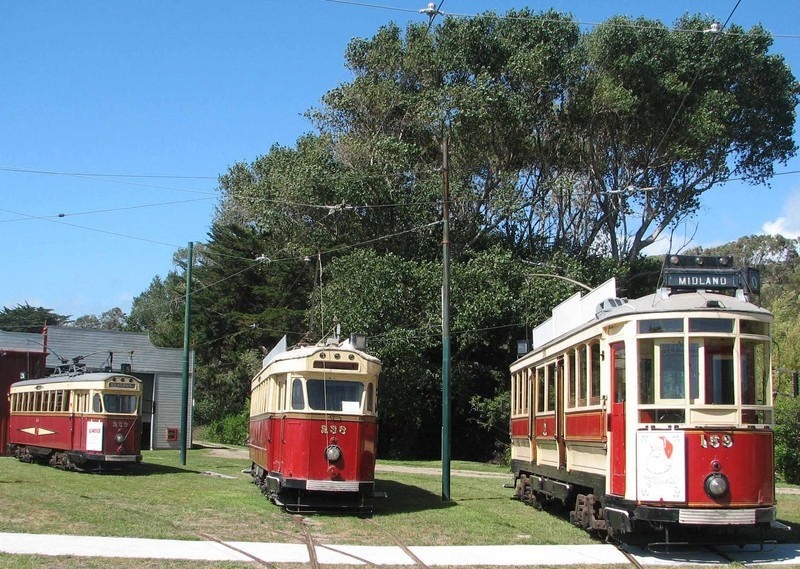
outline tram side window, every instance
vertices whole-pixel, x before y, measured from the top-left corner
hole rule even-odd
[[[690,397],[692,403],[699,403],[700,393],[699,389],[700,381],[700,351],[701,343],[692,340],[689,345],[689,375]]]
[[[600,360],[600,345],[598,341],[595,341],[590,344],[590,388],[590,405],[596,405],[600,403]]]
[[[742,383],[741,387],[742,395],[742,404],[749,405],[763,405],[768,404],[769,367],[768,346],[764,342],[745,340],[742,342],[741,355]]]
[[[588,360],[587,355],[587,346],[581,346],[575,350],[575,359],[577,376],[578,390],[578,406],[586,406],[588,401],[588,393],[587,372],[586,365]]]
[[[375,403],[374,390],[375,392],[374,384],[370,383],[367,385],[366,408],[367,413],[375,413]]]
[[[97,413],[102,413],[102,399],[100,393],[94,393],[92,400],[92,412]]]
[[[571,350],[568,354],[567,359],[567,365],[568,369],[567,376],[568,389],[567,404],[568,407],[576,407],[578,404],[577,396],[576,373],[576,366],[577,350]]]
[[[291,406],[293,410],[300,410],[304,409],[305,404],[304,397],[302,380],[298,378],[294,378],[292,381],[292,385]]]
[[[512,414],[515,415],[522,413],[522,383],[524,375],[522,372],[518,372],[513,375],[512,380]]]
[[[536,409],[538,413],[543,413],[545,409],[545,390],[546,386],[545,381],[545,367],[541,367],[536,369],[536,387],[537,405]]]
[[[275,409],[278,411],[282,411],[286,409],[286,393],[287,389],[286,382],[287,384],[286,378],[278,378],[276,381],[275,392],[276,402]]]
[[[653,363],[655,358],[655,346],[653,340],[640,340],[638,345],[639,351],[639,404],[653,404],[655,400],[654,367]]]
[[[557,375],[558,371],[556,362],[547,366],[547,377],[548,375],[547,384],[547,410],[551,411],[555,410],[556,396],[557,384],[558,386]]]
[[[735,403],[734,388],[733,355],[733,340],[722,339],[706,340],[705,345],[705,392],[706,404],[731,404]]]

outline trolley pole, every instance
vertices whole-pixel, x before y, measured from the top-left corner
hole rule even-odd
[[[450,250],[449,227],[449,155],[447,134],[445,133],[442,140],[442,187],[443,199],[442,206],[443,228],[443,275],[442,298],[442,457],[442,500],[446,502],[450,501],[450,392],[450,294]]]
[[[190,327],[191,290],[191,286],[193,259],[193,244],[190,240],[188,244],[188,258],[186,274],[185,314],[184,327],[184,349],[182,382],[181,403],[180,428],[180,461],[181,465],[186,465],[187,444],[188,432],[187,426],[188,420],[188,392]]]

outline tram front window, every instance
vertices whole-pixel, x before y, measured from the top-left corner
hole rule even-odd
[[[323,411],[357,413],[361,411],[361,403],[364,390],[364,384],[356,381],[331,381],[315,379],[309,379],[307,383],[308,406],[314,410]]]
[[[112,394],[103,394],[103,402],[106,413],[112,413],[131,414],[136,413],[138,406],[138,397],[134,395]]]

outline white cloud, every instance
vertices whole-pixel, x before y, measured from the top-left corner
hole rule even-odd
[[[783,205],[781,216],[772,221],[766,221],[762,226],[762,230],[769,235],[781,235],[788,238],[796,238],[800,237],[800,189],[795,189],[789,196]]]

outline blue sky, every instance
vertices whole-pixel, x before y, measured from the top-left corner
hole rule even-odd
[[[232,165],[267,153],[273,144],[291,145],[312,126],[301,116],[328,90],[352,78],[344,66],[343,52],[352,37],[371,37],[384,23],[423,19],[416,12],[428,3],[421,0],[364,0],[363,5],[325,0],[268,0],[72,1],[43,0],[35,2],[3,2],[0,26],[0,235],[5,261],[0,286],[0,306],[11,307],[26,303],[76,317],[119,307],[128,313],[132,299],[146,289],[155,275],[164,276],[172,268],[172,254],[190,241],[204,242],[217,205],[216,179]],[[535,2],[445,0],[442,11],[464,15],[528,6],[536,10],[555,8],[589,25],[619,14],[655,18],[669,24],[685,13],[701,13],[744,26],[760,23],[776,36],[772,50],[785,56],[796,76],[800,75],[800,2],[736,0],[650,2],[586,0]],[[710,246],[770,230],[800,236],[800,158],[775,168],[788,174],[776,176],[768,188],[731,183],[706,193],[699,217],[683,229],[698,244]]]

